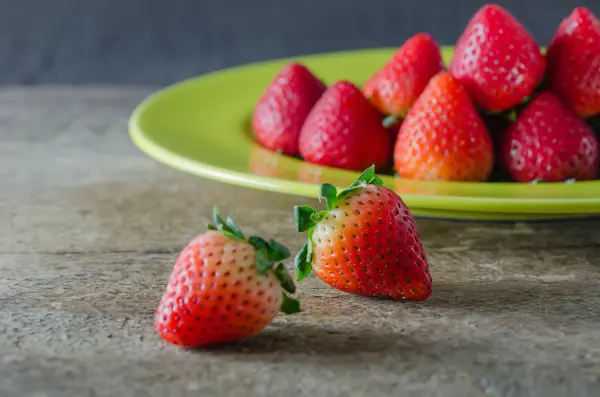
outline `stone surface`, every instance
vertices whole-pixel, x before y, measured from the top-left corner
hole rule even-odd
[[[69,396],[420,396],[541,396],[596,396],[600,394],[600,262],[600,224],[599,220],[504,224],[418,220],[435,281],[432,298],[423,303],[404,303],[351,296],[328,288],[313,277],[301,286],[304,313],[278,318],[261,336],[240,343],[201,351],[186,351],[166,345],[153,333],[153,314],[175,257],[186,241],[201,230],[216,202],[226,211],[235,211],[238,222],[249,232],[278,237],[295,250],[301,246],[303,237],[293,231],[291,209],[297,203],[315,204],[313,200],[228,186],[175,171],[146,158],[129,141],[125,124],[131,109],[150,91],[110,89],[4,89],[0,94],[0,397]]]

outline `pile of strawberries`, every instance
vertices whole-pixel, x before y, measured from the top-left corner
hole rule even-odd
[[[348,81],[339,81],[328,87],[306,67],[294,61],[283,68],[268,87],[255,108],[252,123],[256,139],[265,148],[291,156],[298,156],[310,163],[352,170],[361,170],[373,164],[379,173],[393,170],[402,178],[445,181],[490,181],[497,175],[517,182],[583,180],[595,179],[598,175],[600,143],[593,129],[600,119],[600,22],[587,8],[579,7],[560,23],[545,54],[525,27],[502,6],[489,4],[482,7],[471,19],[455,46],[453,58],[447,68],[443,64],[439,46],[429,34],[419,33],[407,40],[380,70],[376,71],[361,88]]]

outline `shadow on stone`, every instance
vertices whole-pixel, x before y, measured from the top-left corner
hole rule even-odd
[[[307,324],[286,324],[277,328],[267,329],[261,334],[241,342],[218,346],[214,346],[208,349],[212,354],[223,356],[234,356],[239,358],[241,353],[250,359],[260,357],[270,357],[274,359],[287,361],[291,358],[295,363],[302,360],[336,362],[344,366],[363,365],[380,361],[382,357],[391,355],[401,360],[439,362],[442,354],[450,348],[441,341],[431,341],[417,329],[392,331],[392,330],[359,327],[328,325],[318,326]],[[362,358],[356,361],[357,355]]]
[[[330,325],[289,324],[269,328],[262,333],[252,338],[236,343],[217,346],[210,348],[213,353],[242,352],[246,354],[260,354],[276,352],[286,352],[286,354],[331,355],[347,355],[359,352],[382,352],[395,347],[397,338],[401,337],[400,333],[387,332],[379,330],[360,328],[353,329]]]
[[[569,280],[546,282],[533,279],[511,280],[495,282],[476,282],[434,285],[434,292],[429,300],[423,303],[428,309],[440,309],[484,315],[512,314],[526,314],[530,316],[541,318],[554,315],[584,317],[594,315],[590,305],[585,302],[600,300],[600,292],[597,282]]]

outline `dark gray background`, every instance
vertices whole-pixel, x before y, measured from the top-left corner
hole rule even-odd
[[[226,67],[264,59],[348,49],[399,45],[409,36],[419,31],[428,31],[443,44],[453,44],[472,14],[485,2],[481,1],[423,0],[208,0],[0,0],[0,84],[87,83],[163,85],[198,74]],[[600,16],[600,0],[512,0],[498,2],[506,7],[525,24],[541,44],[547,44],[560,20],[578,5],[585,5]]]

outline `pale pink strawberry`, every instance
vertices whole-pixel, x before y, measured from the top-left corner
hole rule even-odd
[[[290,256],[289,250],[273,240],[266,241],[256,236],[246,239],[231,217],[222,219],[216,210],[214,225],[209,226],[210,230],[197,236],[187,245],[178,258],[156,313],[155,324],[160,336],[169,343],[189,347],[240,340],[260,333],[274,318],[280,310],[286,313],[293,313],[300,310],[298,302],[287,295],[285,291],[294,293],[295,287],[283,264],[278,262]]]

